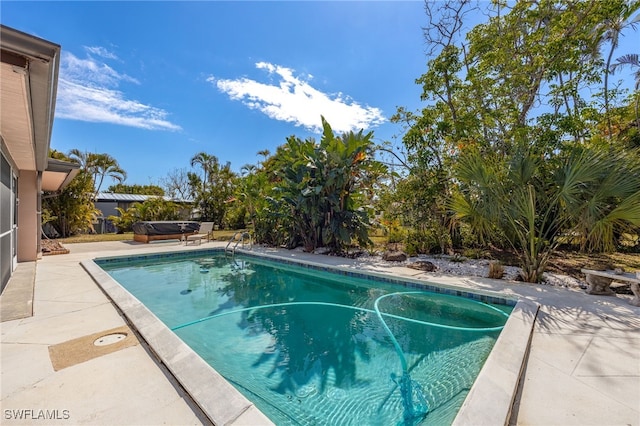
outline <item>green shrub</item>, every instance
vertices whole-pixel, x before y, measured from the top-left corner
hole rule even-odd
[[[484,259],[488,257],[490,257],[490,253],[483,249],[479,248],[466,248],[462,250],[462,255],[467,258],[472,259]]]
[[[428,254],[440,251],[440,245],[437,238],[436,238],[431,230],[422,230],[420,231],[408,231],[405,247],[406,253],[410,256],[414,256],[417,254]]]
[[[107,218],[110,221],[117,227],[117,233],[131,232],[132,228],[132,224],[138,221],[159,221],[178,220],[180,217],[180,206],[172,201],[167,201],[160,197],[148,198],[143,202],[138,202],[134,203],[126,210],[116,206],[119,216],[112,215]]]
[[[463,263],[467,261],[467,258],[457,253],[455,254],[449,258],[450,261],[456,263]]]
[[[247,214],[247,209],[242,205],[238,203],[234,203],[234,206],[226,210],[223,222],[224,228],[233,230],[240,229],[245,229],[247,226],[246,222]]]
[[[388,236],[388,243],[399,243],[404,241],[407,236],[407,231],[400,225],[398,221],[393,221],[387,226]]]

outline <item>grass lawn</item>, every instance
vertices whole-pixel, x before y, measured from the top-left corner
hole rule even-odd
[[[57,239],[61,244],[70,243],[87,243],[92,242],[115,241],[133,241],[133,235],[132,231],[127,233],[117,234],[113,233],[101,234],[82,234],[76,235],[66,238],[61,238]],[[236,230],[220,230],[212,232],[216,240],[226,241],[230,239],[235,234],[233,233],[240,232]]]

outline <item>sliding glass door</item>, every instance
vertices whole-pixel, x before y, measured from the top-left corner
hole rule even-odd
[[[0,154],[0,261],[0,276],[1,290],[3,291],[17,263],[17,205],[18,201],[17,192],[17,179],[4,155]]]

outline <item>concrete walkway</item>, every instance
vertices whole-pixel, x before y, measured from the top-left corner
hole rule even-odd
[[[52,363],[53,349],[128,325],[116,309],[80,265],[80,261],[97,257],[165,251],[194,250],[224,245],[218,242],[186,247],[174,241],[147,244],[120,242],[68,244],[71,254],[44,257],[35,264],[21,265],[21,273],[14,275],[0,300],[1,334],[0,404],[2,424],[81,424],[112,425],[207,424],[207,420],[190,398],[158,362],[143,342],[125,345],[120,349],[55,370]],[[512,424],[535,425],[640,425],[640,308],[628,304],[629,297],[589,296],[580,291],[478,278],[464,278],[425,273],[384,263],[375,263],[325,256],[314,256],[296,251],[256,249],[283,257],[292,257],[330,264],[404,276],[530,299],[542,305],[537,318],[527,365],[512,416]],[[32,305],[17,296],[22,286],[28,293],[30,285],[34,292]]]

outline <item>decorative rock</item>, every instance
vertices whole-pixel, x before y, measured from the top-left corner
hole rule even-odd
[[[398,262],[402,262],[407,260],[407,254],[401,251],[388,251],[383,254],[383,260],[388,261]]]
[[[427,261],[416,261],[406,266],[413,269],[420,270],[428,272],[432,272],[436,270],[437,269],[436,265],[431,262]]]
[[[365,251],[361,250],[349,250],[345,255],[345,257],[349,258],[354,259],[364,256],[366,253]]]

